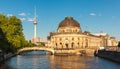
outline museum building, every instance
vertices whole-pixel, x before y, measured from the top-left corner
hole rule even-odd
[[[46,45],[47,47],[56,48],[95,48],[101,46],[116,46],[117,44],[117,39],[116,41],[115,37],[111,37],[107,34],[103,33],[97,34],[92,34],[88,31],[82,32],[80,25],[80,23],[78,23],[75,19],[74,21],[73,17],[65,17],[65,19],[59,23],[58,27],[57,32],[51,32],[49,36],[48,41]]]

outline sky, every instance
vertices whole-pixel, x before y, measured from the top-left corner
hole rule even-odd
[[[8,16],[13,16],[13,15],[21,19],[23,27],[23,31],[26,39],[29,40],[33,38],[34,34],[34,27],[33,23],[34,13],[34,9],[36,6],[37,22],[37,37],[46,38],[49,36],[49,32],[56,32],[59,24],[65,17],[70,16],[74,18],[74,19],[80,23],[81,28],[83,32],[86,30],[91,32],[93,34],[99,33],[101,32],[109,34],[109,36],[116,37],[116,39],[120,40],[120,0],[0,0],[0,13],[5,15]]]

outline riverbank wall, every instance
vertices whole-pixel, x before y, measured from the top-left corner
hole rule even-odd
[[[16,55],[16,54],[9,53],[7,54],[6,54],[0,57],[0,63],[7,60]]]
[[[98,54],[97,52],[96,56],[104,58],[112,61],[120,63],[120,52],[114,51],[108,51],[102,50],[98,50]]]
[[[88,56],[94,56],[94,50],[92,49],[74,49],[76,50],[72,49],[74,50],[70,49],[72,50],[55,50],[54,56],[55,55],[75,55]]]

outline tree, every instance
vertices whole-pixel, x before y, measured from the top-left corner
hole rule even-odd
[[[120,40],[118,43],[118,47],[120,47]]]
[[[25,40],[25,38],[23,32],[22,24],[21,20],[17,18],[14,16],[7,17],[4,15],[0,14],[0,27],[5,35],[5,36],[8,41],[10,46],[14,52],[18,51],[16,50],[22,47],[24,47],[30,44]]]
[[[11,50],[9,46],[9,44],[1,28],[0,29],[0,50],[1,50],[5,53],[6,53]]]

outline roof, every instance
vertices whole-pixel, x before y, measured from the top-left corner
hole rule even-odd
[[[97,36],[105,36],[109,34],[106,33],[98,33],[93,35]]]
[[[74,17],[65,17],[65,19],[61,22],[59,24],[58,28],[63,27],[80,27],[80,25],[77,21],[72,18]]]

